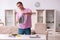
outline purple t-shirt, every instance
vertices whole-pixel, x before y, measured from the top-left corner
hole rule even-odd
[[[20,23],[19,24],[19,28],[23,29],[30,28],[31,28],[31,15],[23,15],[23,13],[22,12],[18,12],[16,15],[16,16],[18,19],[18,21],[21,17],[23,20],[22,21],[24,22]],[[24,13],[30,12],[30,9],[24,9]]]

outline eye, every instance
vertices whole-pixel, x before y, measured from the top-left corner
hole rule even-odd
[[[16,6],[19,7],[19,5]]]
[[[18,7],[19,7],[19,6],[18,5]]]
[[[19,3],[17,6],[18,7],[20,7]]]

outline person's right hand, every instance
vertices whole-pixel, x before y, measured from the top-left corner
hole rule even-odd
[[[26,13],[23,13],[23,15],[26,15]]]

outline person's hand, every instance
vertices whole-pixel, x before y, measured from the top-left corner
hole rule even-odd
[[[31,15],[33,13],[31,12],[26,12],[28,13],[23,13],[23,15]]]
[[[23,15],[27,15],[29,13],[24,13],[23,11]]]
[[[24,15],[27,13],[23,12],[21,13]]]
[[[29,15],[29,13],[23,13],[23,15]]]

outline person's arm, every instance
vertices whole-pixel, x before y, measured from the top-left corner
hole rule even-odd
[[[17,12],[16,15],[16,23],[18,23],[19,22]]]
[[[31,15],[32,15],[32,11],[31,10],[26,14]]]
[[[19,20],[22,16],[22,14],[20,13],[16,13],[16,23],[19,23]]]
[[[32,11],[30,10],[26,13],[22,13],[25,15],[32,15]]]

